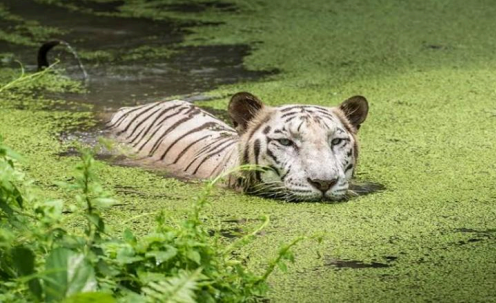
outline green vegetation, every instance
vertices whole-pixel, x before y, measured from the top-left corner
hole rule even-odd
[[[128,228],[120,238],[109,232],[101,213],[115,203],[99,181],[97,163],[89,150],[81,150],[81,162],[77,165],[74,180],[69,183],[61,183],[60,187],[73,193],[73,199],[68,203],[61,200],[41,200],[33,192],[24,174],[14,166],[19,156],[3,144],[0,139],[0,301],[17,302],[33,301],[54,302],[78,302],[82,300],[94,302],[114,302],[114,298],[124,302],[219,302],[240,302],[253,301],[267,292],[267,279],[277,266],[286,271],[285,260],[295,262],[290,248],[301,241],[303,236],[280,248],[278,257],[269,263],[264,273],[257,275],[247,270],[243,259],[238,252],[240,248],[253,241],[255,237],[268,223],[268,216],[260,227],[228,245],[220,238],[219,233],[207,229],[201,212],[207,203],[211,190],[220,177],[207,184],[184,220],[169,218],[162,212],[157,216],[155,230],[139,238]],[[68,228],[69,222],[77,222],[74,229]]]
[[[360,131],[362,149],[357,178],[361,180],[378,182],[387,186],[385,191],[338,204],[303,203],[289,204],[215,189],[212,195],[212,204],[203,211],[223,231],[239,231],[244,235],[258,224],[260,215],[270,215],[271,223],[242,253],[250,269],[259,273],[265,269],[264,257],[277,254],[280,241],[288,243],[299,235],[326,231],[326,238],[321,247],[321,258],[316,258],[312,242],[303,242],[294,250],[298,261],[286,274],[276,274],[267,279],[271,289],[268,295],[274,302],[388,302],[411,301],[460,302],[496,302],[494,249],[496,236],[496,152],[495,59],[496,39],[494,35],[496,6],[488,1],[404,1],[392,0],[370,1],[238,1],[232,1],[239,9],[235,12],[222,12],[217,9],[210,9],[197,13],[166,12],[159,8],[159,1],[131,1],[121,7],[121,15],[160,19],[172,17],[225,23],[215,26],[197,26],[184,42],[191,45],[248,43],[253,46],[253,53],[245,59],[245,67],[255,70],[279,69],[280,73],[262,81],[224,86],[209,92],[214,96],[224,96],[242,90],[250,91],[270,105],[293,103],[334,105],[354,94],[366,95],[371,105],[370,115]],[[68,194],[53,185],[55,181],[66,180],[76,161],[73,157],[60,157],[67,144],[58,142],[59,134],[68,128],[82,129],[95,123],[90,112],[48,111],[52,99],[33,96],[34,91],[59,85],[48,77],[29,89],[10,91],[0,96],[0,126],[6,143],[27,157],[22,169],[36,181],[38,195],[44,200],[65,198]],[[177,217],[183,216],[200,185],[164,178],[140,169],[103,164],[99,173],[103,183],[120,202],[102,214],[113,235],[121,235],[127,227],[139,238],[155,228],[154,214],[163,211]],[[17,71],[1,68],[0,77],[3,84],[8,83]],[[226,109],[227,98],[201,103],[219,109]]]

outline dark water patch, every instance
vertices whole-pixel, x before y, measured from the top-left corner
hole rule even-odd
[[[479,242],[484,240],[486,239],[478,238],[471,238],[467,240],[458,241],[457,244],[461,246],[461,245],[465,245],[471,243]]]
[[[495,240],[496,238],[496,229],[489,229],[483,230],[468,228],[459,228],[454,230],[456,231],[455,232],[472,234],[472,237],[469,238],[465,240],[461,240],[457,242],[454,243],[454,245],[459,246],[461,246],[473,243],[491,240]]]
[[[95,110],[101,112],[114,112],[120,107],[158,101],[173,96],[183,95],[196,96],[183,99],[195,102],[212,99],[201,96],[201,92],[208,91],[222,85],[255,80],[277,73],[277,71],[254,71],[246,70],[243,65],[243,58],[250,53],[250,47],[246,45],[225,45],[219,46],[178,47],[170,57],[157,62],[141,61],[126,62],[116,61],[97,65],[85,64],[90,79],[87,88],[89,92],[83,95],[77,94],[49,94],[48,97],[95,105]],[[82,77],[75,62],[67,72],[74,78]]]
[[[159,194],[152,194],[138,190],[137,188],[130,186],[115,185],[113,189],[116,193],[121,195],[145,198],[166,198],[172,200],[182,200],[183,198],[175,196],[173,196],[161,193]],[[125,205],[129,205],[131,204],[127,204]]]
[[[250,218],[229,218],[231,219],[226,219],[221,221],[225,223],[240,224],[245,224],[249,222],[263,222],[264,220],[265,219],[255,218],[256,219]]]
[[[332,259],[334,260],[329,260],[323,265],[328,266],[330,266],[341,269],[343,268],[358,269],[379,268],[387,268],[392,266],[393,265],[389,264],[377,262],[366,263],[361,261],[355,260],[344,260]]]
[[[249,71],[243,67],[243,58],[250,54],[250,45],[178,46],[188,32],[188,27],[202,25],[195,21],[156,21],[143,18],[129,18],[109,16],[98,16],[51,5],[41,4],[31,0],[6,0],[5,2],[11,13],[18,15],[27,20],[35,20],[44,26],[49,26],[65,30],[66,34],[53,36],[52,39],[61,39],[70,43],[80,55],[87,70],[90,78],[87,88],[89,93],[80,95],[68,94],[47,94],[46,97],[97,105],[96,111],[113,111],[122,106],[127,106],[156,101],[160,98],[209,91],[221,85],[255,80],[278,72],[274,71]],[[61,60],[57,68],[74,80],[82,79],[82,74],[72,54],[62,47],[57,47],[49,53],[49,61],[53,62],[56,57]],[[27,70],[36,70],[36,48],[7,44],[3,49],[16,54],[17,59],[26,64]]]
[[[120,1],[102,2],[84,1],[84,8],[90,9],[94,12],[105,13],[112,13],[119,12],[119,10],[120,6],[124,5],[126,1],[118,0]],[[70,1],[73,3],[78,4],[79,0],[75,1]]]
[[[68,127],[67,130],[59,134],[59,140],[62,142],[69,143],[74,142],[81,145],[94,147],[100,145],[99,140],[100,137],[105,137],[106,133],[99,125],[90,127],[83,124],[79,126]],[[77,130],[73,129],[77,127]],[[71,154],[70,150],[68,154]]]
[[[239,7],[233,3],[214,1],[210,1],[206,2],[193,3],[195,2],[185,3],[169,4],[161,5],[161,8],[171,11],[185,13],[198,13],[208,11],[206,10],[211,10],[223,12],[239,12]]]
[[[182,41],[184,34],[189,32],[185,30],[185,26],[197,25],[197,23],[191,22],[180,23],[179,21],[155,21],[143,18],[133,18],[98,16],[76,11],[70,11],[64,8],[51,5],[41,4],[31,0],[4,0],[4,2],[10,12],[20,16],[27,20],[34,20],[43,25],[58,28],[68,32],[60,37],[53,38],[60,38],[69,42],[77,47],[83,47],[88,50],[97,50],[122,47],[130,48],[147,44],[151,37],[166,43],[176,43]]]
[[[70,147],[65,150],[65,151],[54,154],[59,157],[80,157],[81,155],[81,154],[77,148],[73,147]]]
[[[440,51],[450,50],[451,48],[451,47],[446,45],[440,44],[435,44],[424,42],[423,45],[424,48],[429,50]]]
[[[223,237],[230,239],[239,238],[243,236],[243,230],[239,228],[228,228],[224,229],[221,229],[217,231],[215,230],[209,230],[208,232],[210,236],[216,236],[214,235],[219,234]]]
[[[349,189],[355,193],[359,196],[361,196],[366,195],[385,190],[387,188],[383,185],[378,183],[372,182],[364,182],[352,181],[350,185]]]
[[[388,262],[392,262],[397,260],[399,258],[395,256],[385,256],[384,259],[386,259]]]
[[[492,234],[496,233],[496,229],[491,229],[481,230],[469,228],[459,228],[454,230],[457,232],[466,233],[487,234]]]

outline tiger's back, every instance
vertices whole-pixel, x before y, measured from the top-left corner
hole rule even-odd
[[[121,108],[112,118],[108,125],[116,139],[130,147],[140,157],[158,166],[164,166],[169,170],[187,176],[198,178],[208,178],[218,175],[228,168],[236,166],[238,159],[238,145],[239,137],[234,129],[222,121],[196,106],[185,101],[175,100],[147,104],[135,107]]]

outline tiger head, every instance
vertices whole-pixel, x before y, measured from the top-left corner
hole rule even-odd
[[[358,152],[358,141],[356,135],[361,123],[365,121],[368,111],[368,102],[363,96],[353,96],[337,107],[328,107],[305,105],[289,105],[278,107],[265,106],[256,96],[245,92],[234,94],[229,104],[228,111],[234,125],[240,136],[240,164],[253,164],[263,168],[259,170],[243,172],[242,185],[246,192],[263,196],[279,198],[289,201],[301,201],[340,200],[345,198],[357,162]]]

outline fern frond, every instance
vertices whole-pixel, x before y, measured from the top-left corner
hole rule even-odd
[[[196,303],[196,297],[194,291],[199,287],[197,282],[201,276],[201,267],[195,271],[191,273],[185,271],[179,272],[178,276],[172,277],[165,281],[156,282],[152,282],[142,289],[142,292],[147,296],[148,302],[157,302],[180,303]]]

